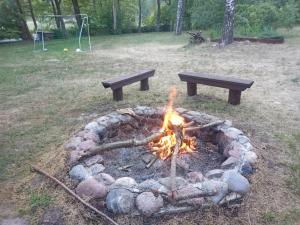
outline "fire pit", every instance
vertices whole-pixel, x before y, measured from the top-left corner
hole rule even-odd
[[[233,127],[229,120],[224,121],[204,113],[178,108],[173,109],[173,100],[175,93],[171,92],[166,108],[140,106],[133,108],[121,109],[101,117],[86,125],[84,129],[72,137],[65,146],[69,153],[69,162],[71,166],[69,174],[74,183],[76,193],[90,201],[96,207],[107,210],[115,214],[131,213],[135,215],[156,216],[189,211],[215,204],[224,204],[241,201],[242,197],[251,188],[247,178],[253,171],[252,166],[257,157],[249,140],[241,131]]]

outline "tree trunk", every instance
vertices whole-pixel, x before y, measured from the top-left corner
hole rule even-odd
[[[63,17],[59,17],[58,19],[59,23],[59,27],[61,30],[64,37],[66,37],[66,35],[67,35],[64,21]],[[55,15],[62,16],[62,14],[60,6],[61,0],[54,0],[54,4],[56,9],[56,13],[58,13]]]
[[[235,0],[225,0],[225,9],[223,27],[221,42],[221,46],[225,46],[232,43],[233,41],[234,20],[235,6]]]
[[[139,0],[139,11],[138,26],[138,30],[139,34],[141,31],[141,27],[142,13],[142,6],[141,1],[143,0]]]
[[[184,0],[178,0],[177,13],[176,21],[176,25],[175,34],[177,35],[181,35],[182,30],[183,18],[185,5],[184,7]]]
[[[82,20],[80,13],[80,6],[79,8],[78,0],[72,0],[72,3],[75,16],[78,27],[81,28]]]
[[[32,1],[30,0],[28,0],[29,8],[32,19],[35,29],[36,31],[37,29],[37,24],[33,9],[32,5]]]
[[[57,15],[57,13],[54,1],[53,0],[49,1],[51,2],[51,4],[54,16],[55,15]],[[60,21],[58,17],[55,17],[55,19],[56,25],[59,30],[60,27]]]
[[[160,30],[160,13],[161,15],[160,8],[160,0],[157,0],[157,10],[156,25],[156,31],[159,32]]]
[[[32,40],[32,38],[27,24],[25,18],[24,20],[24,15],[20,1],[21,0],[16,0],[16,4],[18,9],[18,25],[21,32],[21,38],[24,40]]]
[[[113,21],[113,32],[116,33],[117,33],[117,0],[113,0],[112,5]]]

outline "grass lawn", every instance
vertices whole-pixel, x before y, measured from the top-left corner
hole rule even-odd
[[[255,174],[251,178],[251,191],[245,198],[242,205],[237,208],[214,208],[207,211],[193,212],[179,216],[163,218],[162,224],[293,224],[299,224],[300,218],[300,68],[300,28],[282,32],[288,37],[284,44],[278,45],[235,43],[224,49],[217,48],[213,42],[195,46],[188,45],[188,36],[177,37],[170,33],[154,33],[92,37],[93,52],[74,53],[76,46],[69,41],[54,41],[49,43],[47,52],[33,51],[33,43],[19,43],[8,45],[0,45],[0,205],[0,218],[20,216],[29,217],[32,224],[36,224],[45,207],[56,205],[61,206],[66,214],[68,224],[106,224],[103,220],[97,220],[80,205],[76,203],[59,188],[46,180],[30,173],[28,163],[36,163],[62,179],[64,178],[64,161],[65,153],[62,146],[72,133],[77,131],[95,117],[109,112],[117,108],[140,105],[164,106],[167,98],[169,88],[175,85],[178,90],[176,105],[188,109],[201,111],[224,118],[232,120],[235,127],[242,129],[252,140],[259,158]],[[197,96],[187,98],[185,83],[179,81],[177,73],[183,70],[192,70],[251,79],[255,81],[251,89],[243,92],[241,105],[235,106],[227,104],[227,90],[205,86],[199,86]],[[156,74],[150,81],[150,90],[146,92],[138,92],[138,83],[124,88],[124,102],[113,102],[111,90],[104,90],[100,81],[116,75],[137,71],[146,68],[156,68]],[[119,217],[115,219],[121,224],[145,224],[141,218]],[[159,220],[149,219],[146,224],[156,224]],[[63,48],[69,48],[69,52],[64,52]]]

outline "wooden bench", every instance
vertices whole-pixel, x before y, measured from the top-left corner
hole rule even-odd
[[[193,96],[197,94],[197,84],[201,84],[218,87],[229,89],[229,93],[228,102],[233,105],[237,105],[240,104],[241,92],[248,88],[250,88],[254,82],[255,81],[242,79],[227,77],[210,75],[202,73],[187,72],[183,72],[178,74],[180,78],[181,81],[187,82],[187,92],[188,96]]]
[[[111,88],[113,92],[113,98],[116,102],[117,101],[123,100],[123,86],[124,86],[140,81],[140,90],[143,91],[149,90],[149,86],[148,79],[149,77],[154,76],[155,70],[151,69],[153,70],[144,70],[134,74],[116,77],[108,80],[103,81],[102,83],[105,88]]]

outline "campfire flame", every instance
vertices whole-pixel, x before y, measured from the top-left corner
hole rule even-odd
[[[158,141],[154,141],[149,143],[151,149],[156,157],[164,160],[172,156],[173,152],[174,152],[174,148],[177,142],[176,133],[174,130],[174,127],[181,129],[183,139],[182,137],[181,144],[179,150],[179,154],[189,153],[195,151],[196,147],[196,137],[189,137],[185,135],[185,130],[184,125],[186,124],[183,117],[180,116],[177,112],[173,110],[173,102],[176,95],[176,89],[172,88],[169,96],[163,123],[161,130],[164,134]]]

